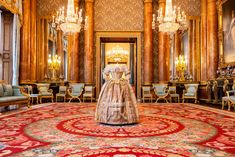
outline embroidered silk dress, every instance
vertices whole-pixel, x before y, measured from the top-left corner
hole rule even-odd
[[[100,122],[100,123],[117,125],[128,124],[137,123],[138,119],[137,103],[135,95],[132,88],[129,83],[125,76],[128,73],[127,66],[116,65],[114,66],[107,66],[104,71],[103,74],[106,79],[106,81],[102,87],[97,104],[95,117],[96,121]]]

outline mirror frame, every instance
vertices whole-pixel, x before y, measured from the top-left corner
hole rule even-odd
[[[235,66],[235,61],[233,62],[226,63],[225,61],[224,52],[224,40],[223,36],[224,38],[223,29],[223,11],[222,7],[224,3],[228,1],[229,0],[218,0],[217,2],[218,18],[218,35],[219,51],[219,68],[224,68],[228,66],[228,65],[233,66]]]

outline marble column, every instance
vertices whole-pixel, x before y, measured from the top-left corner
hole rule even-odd
[[[31,14],[30,19],[30,73],[31,81],[34,82],[36,81],[36,58],[37,60],[36,55],[36,12],[37,14],[36,9],[36,0],[30,0],[31,4],[30,10]]]
[[[206,81],[207,79],[207,0],[201,0],[201,34],[200,32],[201,36],[201,79],[199,80],[203,81]]]
[[[152,18],[153,10],[152,12],[153,7],[152,4],[152,0],[144,0],[144,54],[143,69],[144,67],[143,74],[143,80],[144,84],[149,84],[153,83],[153,45],[152,24]]]
[[[194,39],[193,31],[194,27],[193,26],[193,20],[189,20],[188,25],[188,42],[189,50],[186,55],[187,61],[187,71],[191,76],[193,73],[193,37]]]
[[[158,37],[158,56],[158,78],[159,82],[169,81],[170,65],[170,38],[168,34],[167,33],[159,32]],[[159,8],[162,8],[163,14],[164,16],[165,12],[165,5],[166,1],[164,0],[159,0]]]
[[[85,83],[92,83],[94,82],[93,77],[94,64],[93,61],[94,52],[93,48],[94,40],[94,0],[85,0],[85,7],[86,15],[88,18],[88,26],[86,31],[85,29],[85,48],[84,65],[84,79]]]
[[[172,70],[175,70],[171,73],[173,73],[173,75],[176,75],[176,70],[175,61],[178,56],[179,58],[179,54],[180,56],[182,52],[180,51],[182,50],[181,47],[182,41],[181,37],[182,39],[181,32],[179,31],[177,31],[174,36],[174,44],[173,42],[174,46],[173,53],[172,60],[173,58],[172,64],[173,64],[172,68],[173,66]]]
[[[57,49],[57,55],[61,57],[61,61],[60,74],[64,75],[64,68],[63,70],[64,64],[64,56],[63,47],[63,43],[62,39],[63,33],[61,30],[58,30],[57,33],[57,41],[56,45]]]
[[[175,53],[174,53],[177,58],[181,53],[182,48],[181,50],[182,38],[182,36],[180,31],[178,31],[176,32],[174,37],[175,37],[174,43],[175,47]]]
[[[79,33],[75,33],[70,35],[69,36],[68,41],[69,47],[68,51],[69,57],[69,65],[68,80],[72,82],[79,82]],[[78,0],[75,0],[74,3],[75,7],[79,8],[79,4]]]
[[[23,17],[24,17],[22,29],[22,37],[21,44],[22,50],[21,48],[20,63],[20,83],[22,83],[29,82],[30,80],[30,60],[30,0],[24,0],[23,3]]]
[[[207,63],[209,63],[207,67],[207,77],[208,79],[212,79],[216,78],[216,73],[218,65],[218,61],[219,56],[218,49],[218,22],[217,11],[216,0],[207,0],[207,59],[209,62]]]

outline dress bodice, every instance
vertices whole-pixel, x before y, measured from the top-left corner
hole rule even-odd
[[[111,72],[112,79],[115,80],[120,80],[122,78],[123,74],[123,72]]]

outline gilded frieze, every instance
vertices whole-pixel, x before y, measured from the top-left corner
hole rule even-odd
[[[21,16],[22,12],[22,5],[21,0],[0,0],[0,6],[2,6],[9,10],[10,11],[15,14],[20,14]]]

